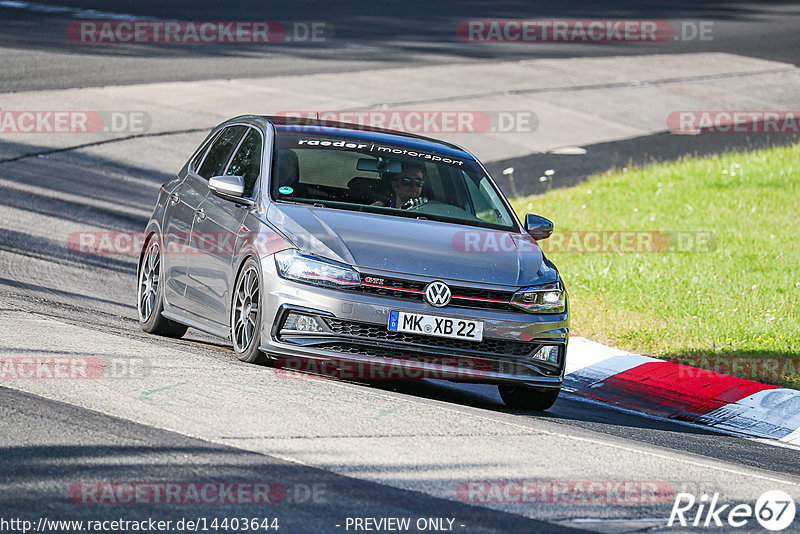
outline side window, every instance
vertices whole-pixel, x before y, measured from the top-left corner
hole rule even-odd
[[[261,169],[262,141],[261,135],[255,128],[249,128],[247,133],[232,160],[225,174],[241,176],[244,178],[245,186],[245,197],[251,197]]]
[[[201,149],[197,153],[191,163],[191,169],[196,173],[202,161],[204,156],[208,150],[209,146],[213,143],[217,136],[216,136],[209,139],[203,144]]]
[[[464,181],[467,186],[475,211],[475,215],[482,220],[493,223],[503,223],[501,213],[493,203],[495,200],[496,195],[489,194],[486,190],[491,191],[491,187],[488,181],[485,177],[481,179],[480,184],[476,184],[471,177],[464,175]]]
[[[233,150],[247,127],[238,125],[226,128],[213,144],[201,166],[198,170],[198,174],[207,180],[214,176],[218,176],[222,174],[226,164]]]

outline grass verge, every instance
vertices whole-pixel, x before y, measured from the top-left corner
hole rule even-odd
[[[519,214],[536,213],[554,220],[557,232],[542,246],[560,269],[570,295],[573,333],[634,352],[789,387],[800,388],[800,145],[758,151],[719,155],[606,173],[575,187],[553,190],[543,195],[517,199],[512,203]]]

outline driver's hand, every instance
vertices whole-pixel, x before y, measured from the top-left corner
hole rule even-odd
[[[417,197],[419,198],[412,199],[408,201],[403,205],[401,209],[410,209],[418,207],[428,202],[428,199],[425,197]]]

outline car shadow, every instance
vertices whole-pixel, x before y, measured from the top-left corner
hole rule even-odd
[[[135,520],[177,521],[204,516],[211,530],[238,531],[242,528],[212,528],[212,521],[259,517],[257,530],[279,530],[283,532],[332,532],[347,517],[369,515],[405,517],[455,516],[473,532],[580,532],[571,529],[452,498],[444,498],[348,476],[259,453],[197,439],[14,390],[0,387],[0,405],[14,408],[4,411],[0,427],[0,461],[4,467],[0,476],[0,508],[9,516],[38,523],[41,519],[82,521]],[[409,471],[404,465],[386,465],[386,474],[391,479]],[[260,522],[263,517],[278,518],[279,528],[265,529]],[[453,491],[464,481],[452,480]],[[256,492],[253,484],[261,484],[264,491]],[[170,532],[187,530],[183,528],[166,528]],[[41,531],[63,530],[45,526]],[[174,492],[166,494],[167,484]]]
[[[800,476],[800,466],[795,459],[796,450],[777,447],[765,441],[753,441],[731,433],[721,432],[710,427],[695,425],[620,409],[609,404],[590,400],[564,391],[551,409],[543,412],[510,409],[504,406],[494,386],[483,384],[453,383],[437,380],[387,381],[357,382],[364,386],[418,398],[449,403],[456,407],[476,408],[509,415],[517,424],[540,428],[542,423],[555,425],[555,430],[563,426],[563,433],[574,434],[577,429],[590,432],[602,440],[617,439],[648,445],[724,461],[736,458],[742,465]]]

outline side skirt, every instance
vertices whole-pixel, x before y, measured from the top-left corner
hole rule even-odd
[[[163,311],[162,314],[165,318],[188,326],[218,337],[230,340],[230,329],[217,323],[213,323],[196,319],[171,311]]]

